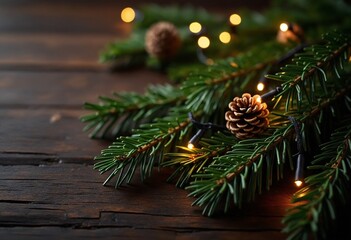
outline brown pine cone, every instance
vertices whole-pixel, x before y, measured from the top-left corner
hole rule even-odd
[[[227,122],[226,127],[239,139],[243,139],[255,137],[266,129],[269,123],[268,119],[269,111],[267,107],[266,103],[261,103],[261,99],[259,95],[255,95],[251,97],[250,93],[243,93],[242,98],[236,97],[229,104],[230,111],[225,112],[225,118]]]
[[[172,23],[166,22],[160,22],[151,26],[146,33],[145,38],[145,49],[150,55],[155,57],[159,59],[169,59],[175,56],[179,49],[181,44],[180,36],[176,27]]]

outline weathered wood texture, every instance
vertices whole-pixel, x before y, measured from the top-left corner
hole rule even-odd
[[[281,219],[289,205],[290,194],[295,190],[286,182],[278,184],[269,192],[259,197],[257,202],[248,205],[230,215],[208,218],[201,216],[201,210],[190,206],[193,199],[186,197],[186,191],[176,188],[171,184],[164,183],[170,171],[165,169],[143,184],[136,179],[132,185],[117,191],[111,186],[103,187],[101,184],[105,178],[92,169],[93,159],[109,142],[91,140],[82,130],[83,124],[77,119],[85,113],[81,105],[86,101],[95,102],[98,95],[109,95],[113,91],[144,91],[147,85],[167,82],[164,75],[143,69],[126,72],[112,73],[97,61],[98,53],[107,42],[126,36],[131,27],[117,23],[117,15],[123,4],[119,1],[82,1],[7,0],[0,2],[0,169],[0,235],[2,239],[179,239],[285,239],[285,235],[281,233]],[[223,11],[231,11],[229,1],[206,2],[205,7]],[[145,1],[135,1],[139,4]]]

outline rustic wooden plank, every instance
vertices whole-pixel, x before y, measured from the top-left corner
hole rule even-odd
[[[105,176],[101,176],[90,166],[74,164],[55,164],[42,166],[0,166],[0,225],[13,227],[20,226],[61,226],[81,228],[114,227],[128,227],[177,231],[175,232],[190,231],[220,230],[227,231],[281,231],[281,218],[289,204],[290,193],[293,189],[287,187],[283,182],[275,186],[274,190],[258,197],[259,204],[249,204],[246,209],[234,211],[232,215],[222,215],[212,218],[201,216],[200,209],[191,206],[192,198],[186,197],[187,192],[176,188],[171,184],[164,183],[170,172],[166,169],[155,175],[144,184],[136,179],[131,186],[117,190],[112,187],[103,187],[101,183]]]
[[[57,161],[62,160],[69,161],[73,159],[84,161],[91,159],[100,152],[100,150],[107,146],[107,142],[89,139],[86,133],[82,132],[83,124],[79,121],[79,117],[83,115],[83,111],[79,110],[43,109],[38,109],[0,110],[1,121],[0,136],[1,154],[5,154],[5,158],[1,159],[7,164],[16,164],[15,160],[18,155],[28,154],[31,157],[26,160],[36,161],[35,155],[38,155],[38,159],[48,161]],[[14,158],[10,156],[14,154]]]
[[[103,5],[98,1],[47,1],[41,0],[25,1],[16,0],[12,1],[1,1],[0,6],[0,32],[28,32],[32,33],[39,32],[63,32],[67,33],[88,32],[102,33],[105,32],[114,32],[118,29],[114,22],[118,19],[117,13],[121,7],[121,4],[115,1],[109,0],[105,0]]]
[[[185,240],[192,239],[190,240],[204,239],[217,239],[230,240],[234,239],[247,240],[264,240],[268,239],[272,240],[285,239],[284,235],[276,231],[255,232],[217,231],[205,231],[183,232],[174,232],[166,230],[143,229],[133,228],[114,228],[82,229],[76,229],[52,227],[26,228],[21,227],[17,227],[13,228],[0,228],[0,234],[10,240],[16,240],[21,239],[34,240],[49,239],[53,240],[60,239],[136,239],[154,239],[159,240],[170,239]]]
[[[14,33],[16,34],[0,34],[0,70],[10,70],[23,71],[27,70],[38,71],[42,70],[49,71],[57,70],[64,71],[79,71],[102,71],[106,70],[108,66],[98,63],[99,52],[103,50],[107,44],[123,36],[117,33],[113,34],[56,34],[40,33],[34,34]]]
[[[158,72],[139,69],[141,70],[114,73],[104,72],[30,72],[0,71],[0,107],[26,107],[35,105],[40,106],[45,106],[54,105],[63,107],[73,105],[77,108],[81,109],[83,102],[98,102],[97,97],[101,95],[109,95],[113,92],[127,91],[144,92],[148,84],[162,84],[167,82],[166,76]]]

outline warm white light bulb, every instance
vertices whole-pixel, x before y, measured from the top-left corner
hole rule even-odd
[[[193,33],[199,33],[202,29],[202,25],[200,23],[196,22],[192,22],[189,26],[189,30]]]
[[[222,32],[221,34],[220,32],[219,38],[222,43],[226,44],[230,42],[231,41],[231,37],[230,33],[226,32]]]
[[[302,181],[300,180],[296,180],[295,183],[296,186],[299,187],[302,185]]]
[[[195,146],[191,143],[188,143],[188,146],[186,146],[190,149],[193,149],[194,147]]]
[[[210,42],[209,38],[205,36],[201,36],[198,40],[198,45],[199,47],[204,49],[209,47],[210,46]]]
[[[236,14],[232,14],[229,19],[230,23],[234,25],[239,25],[241,23],[241,19],[240,15]]]
[[[121,17],[122,21],[127,22],[125,23],[129,23],[133,21],[134,21],[134,20],[136,16],[136,14],[133,8],[129,7],[124,8],[121,12]]]
[[[289,27],[287,23],[281,23],[280,25],[280,29],[282,32],[286,32],[287,31]]]
[[[263,91],[265,87],[266,86],[262,83],[258,83],[257,86],[257,90],[259,91]]]

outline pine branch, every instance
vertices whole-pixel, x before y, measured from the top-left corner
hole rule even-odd
[[[275,120],[280,127],[273,132],[268,132],[269,137],[256,139],[243,140],[233,146],[233,150],[222,156],[217,158],[210,166],[205,169],[204,173],[194,175],[195,179],[188,188],[191,192],[190,195],[197,197],[194,204],[204,207],[203,213],[207,215],[212,215],[223,198],[225,202],[224,210],[227,211],[233,199],[235,205],[240,207],[246,196],[249,201],[254,198],[256,191],[261,192],[262,172],[264,162],[266,171],[265,176],[267,189],[272,184],[272,175],[273,165],[277,170],[277,178],[282,177],[283,166],[287,158],[291,159],[291,153],[287,152],[289,141],[293,139],[294,129],[292,124],[286,124],[286,116],[293,114],[297,120],[303,123],[318,116],[326,108],[335,108],[336,100],[345,96],[350,90],[350,82],[346,82],[334,72],[337,76],[333,78],[331,71],[328,71],[329,83],[328,87],[333,90],[326,96],[321,95],[319,98],[324,97],[322,101],[314,103],[307,100],[308,91],[296,90],[296,84],[287,84],[283,86],[289,86],[289,90],[285,87],[280,99],[286,99],[285,95],[294,91],[298,91],[299,97],[297,98],[299,107],[295,107],[294,112],[284,112],[279,114],[281,117]],[[324,75],[320,76],[319,71],[314,71],[310,73],[309,78],[299,77],[305,81],[325,81]],[[298,66],[301,71],[298,76],[303,76],[306,66],[315,61],[314,57],[320,60],[320,56],[311,56],[309,61],[304,57],[304,62],[305,66]],[[335,58],[326,58],[325,64],[332,67],[340,62],[335,63]],[[296,73],[283,78],[290,83],[296,78]],[[321,92],[324,85],[315,85],[315,92]],[[338,40],[334,40],[338,42],[329,43],[330,45],[339,43],[339,45],[344,46]],[[346,83],[346,88],[340,87],[342,83]],[[344,52],[341,51],[337,53],[344,56]],[[307,134],[302,133],[304,137]],[[325,56],[329,56],[328,52]],[[319,130],[318,126],[315,130]]]
[[[145,31],[135,31],[128,39],[124,40],[117,40],[116,42],[108,44],[105,48],[100,54],[99,60],[103,63],[112,62],[114,63],[115,67],[131,66],[143,64],[147,58],[147,54],[145,50],[144,43],[144,39]]]
[[[207,166],[212,162],[214,157],[222,155],[231,149],[231,147],[235,141],[231,135],[229,136],[219,132],[214,136],[209,139],[203,138],[199,144],[203,147],[190,149],[186,147],[178,146],[179,149],[183,150],[182,152],[172,153],[165,154],[171,159],[166,161],[162,164],[163,167],[174,166],[177,168],[173,173],[168,179],[168,181],[173,181],[177,178],[176,186],[183,188],[183,187],[187,186],[193,174],[202,172],[203,168]]]
[[[97,104],[89,103],[85,103],[84,108],[94,112],[81,118],[82,122],[89,123],[85,126],[84,131],[92,130],[91,137],[96,138],[96,137],[111,138],[115,139],[117,135],[128,134],[131,130],[140,126],[140,124],[154,121],[155,117],[160,117],[166,115],[171,107],[177,106],[184,102],[185,98],[181,92],[176,88],[170,85],[158,85],[156,86],[150,86],[144,95],[132,92],[118,93],[113,93],[113,98],[107,97],[101,97],[99,98],[101,102]]]
[[[303,53],[296,54],[296,56],[292,60],[292,64],[289,64],[282,68],[282,72],[279,72],[274,75],[266,75],[266,78],[281,82],[282,91],[276,96],[276,105],[279,105],[281,99],[285,100],[285,111],[289,111],[290,108],[295,108],[294,103],[299,110],[304,99],[308,101],[308,104],[316,103],[318,99],[328,95],[331,92],[333,92],[334,84],[328,82],[328,78],[326,73],[331,67],[337,77],[340,78],[340,73],[338,73],[344,69],[343,64],[348,60],[347,53],[350,43],[350,39],[344,35],[339,33],[328,33],[330,34],[325,34],[323,38],[326,43],[311,46],[305,48]],[[320,88],[324,91],[322,93],[315,90]],[[282,98],[283,95],[287,97]],[[338,83],[341,85],[344,83]]]
[[[204,73],[194,75],[183,84],[187,87],[181,87],[181,100],[185,96],[193,101],[197,100],[213,105],[204,110],[199,106],[197,107],[187,105],[183,108],[180,107],[163,118],[155,120],[153,123],[140,126],[131,137],[120,137],[113,143],[111,147],[102,151],[101,155],[95,158],[98,162],[94,166],[102,173],[112,170],[112,172],[105,183],[118,173],[121,175],[117,180],[116,187],[120,186],[124,181],[129,182],[134,174],[136,166],[149,166],[141,169],[142,180],[151,174],[151,167],[156,160],[162,162],[164,158],[163,152],[173,152],[167,147],[172,148],[180,140],[176,136],[181,129],[183,132],[181,136],[189,134],[190,124],[188,129],[189,120],[185,115],[189,111],[202,118],[201,120],[217,122],[222,120],[223,115],[219,115],[218,110],[223,110],[223,106],[222,101],[230,100],[233,95],[239,94],[240,88],[233,87],[239,81],[245,79],[245,85],[256,79],[258,73],[268,67],[285,52],[286,47],[271,43],[264,46],[271,46],[268,48],[273,57],[254,67],[250,67],[250,63],[256,63],[259,58],[253,58],[252,54],[259,53],[258,49],[248,52],[247,55],[242,55],[219,64],[209,67],[205,72],[207,76],[205,80],[208,85],[203,86],[202,89],[207,89],[207,95],[192,95],[191,92],[197,92],[204,79],[203,80]],[[169,134],[167,126],[178,130]],[[99,118],[96,122],[97,126],[104,123]],[[176,128],[179,123],[186,129]],[[171,141],[166,146],[168,150],[166,151],[164,146],[167,141]],[[178,116],[174,113],[181,111],[182,115]],[[154,133],[159,132],[159,136],[155,138]],[[151,145],[152,151],[148,147],[150,143],[156,143]],[[216,96],[222,100],[216,102]],[[128,159],[125,161],[118,161],[118,159]],[[233,67],[233,59],[237,62]],[[220,73],[222,77],[220,79],[217,73]],[[236,73],[232,74],[233,68]],[[151,157],[147,154],[153,153]],[[125,113],[122,108],[121,113]],[[105,120],[109,121],[110,117]],[[237,67],[239,71],[235,71]]]
[[[141,125],[131,136],[123,137],[119,137],[109,148],[102,150],[101,155],[94,159],[98,162],[93,166],[102,173],[112,170],[109,176],[104,183],[105,184],[111,180],[115,175],[119,174],[115,184],[116,188],[125,182],[129,183],[134,175],[136,169],[139,165],[140,169],[141,180],[143,181],[150,176],[155,163],[158,162],[158,166],[163,161],[164,157],[163,153],[174,149],[176,141],[181,141],[186,135],[191,126],[190,121],[182,108],[174,108],[167,116],[159,119],[154,123]]]
[[[207,71],[198,72],[189,76],[187,81],[181,87],[187,97],[186,105],[189,110],[195,112],[200,110],[204,112],[204,114],[211,115],[214,111],[222,119],[224,109],[223,106],[226,106],[235,95],[241,94],[242,89],[253,88],[262,75],[266,73],[270,67],[278,62],[281,57],[288,51],[288,47],[274,42],[269,42],[256,47],[244,54],[239,55],[235,57],[216,62],[215,65],[208,67]]]
[[[136,22],[135,29],[147,29],[153,24],[160,21],[167,21],[172,23],[179,27],[186,26],[190,23],[196,21],[201,22],[205,26],[212,29],[225,24],[226,19],[221,15],[211,13],[201,8],[195,8],[191,6],[162,6],[154,4],[150,4],[140,8],[140,11],[143,15],[143,21]]]
[[[310,168],[319,172],[310,176],[305,179],[307,185],[294,194],[292,201],[299,204],[289,209],[287,216],[282,220],[286,226],[283,231],[290,234],[288,239],[309,239],[311,232],[315,239],[327,239],[331,229],[330,223],[337,218],[338,211],[343,211],[337,207],[341,207],[340,203],[344,206],[348,201],[348,190],[350,186],[350,179],[349,175],[351,170],[351,119],[343,123],[343,127],[336,130],[332,135],[330,141],[321,146],[322,152],[316,156]]]

